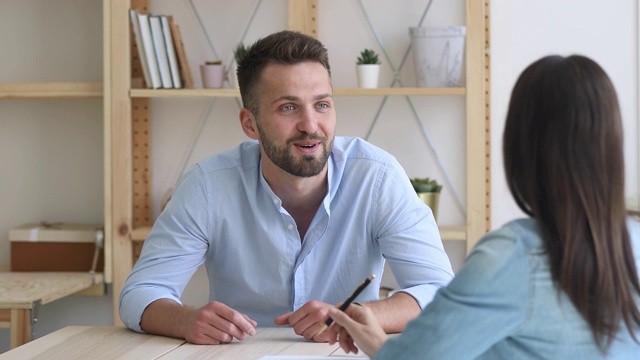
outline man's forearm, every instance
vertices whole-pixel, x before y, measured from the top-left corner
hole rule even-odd
[[[187,331],[185,327],[186,321],[196,309],[183,306],[170,299],[159,299],[149,304],[143,313],[140,324],[142,329],[148,333],[184,339]]]
[[[379,323],[386,333],[397,333],[402,332],[407,322],[420,314],[421,309],[417,301],[409,294],[403,292],[399,292],[384,300],[371,302],[362,304],[362,305],[371,308]]]

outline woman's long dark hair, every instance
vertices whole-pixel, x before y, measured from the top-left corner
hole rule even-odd
[[[513,90],[506,121],[503,142],[503,151],[505,171],[510,190],[519,207],[537,221],[549,259],[552,277],[558,288],[565,293],[589,325],[599,348],[604,351],[608,349],[623,322],[637,341],[633,328],[640,323],[640,311],[633,298],[640,294],[639,282],[626,222],[624,173],[623,136],[620,112],[616,92],[609,78],[600,66],[586,57],[574,55],[569,57],[553,56],[544,57],[531,65],[522,73]]]

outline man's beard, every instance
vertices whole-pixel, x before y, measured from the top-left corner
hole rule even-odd
[[[326,138],[313,135],[301,136],[297,138],[287,140],[286,147],[280,147],[265,134],[258,125],[258,131],[260,135],[260,140],[265,152],[267,156],[272,162],[283,170],[295,176],[302,177],[311,177],[319,174],[324,168],[330,155],[333,145],[333,137],[329,143]],[[321,153],[319,159],[312,155],[304,155],[301,160],[296,160],[290,151],[290,146],[294,141],[315,140],[320,141]]]

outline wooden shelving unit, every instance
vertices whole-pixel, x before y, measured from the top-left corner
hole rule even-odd
[[[132,49],[128,11],[130,7],[145,11],[149,8],[149,0],[104,1],[105,46],[105,121],[111,130],[106,139],[107,149],[105,170],[107,185],[106,246],[113,250],[105,259],[113,262],[112,271],[114,302],[114,323],[121,324],[118,315],[118,298],[124,282],[132,267],[134,249],[146,238],[151,226],[149,199],[150,188],[149,153],[151,146],[147,131],[151,118],[149,107],[149,98],[180,97],[238,97],[240,92],[234,89],[168,89],[156,90],[132,88],[132,73],[141,73],[135,67],[135,53]],[[488,12],[489,0],[466,0],[466,86],[461,88],[388,88],[372,89],[334,88],[334,96],[465,96],[466,106],[466,154],[467,187],[466,192],[466,223],[460,226],[440,228],[443,240],[464,240],[468,249],[489,229],[489,118],[488,55],[489,43]],[[288,27],[317,37],[318,0],[288,0]]]

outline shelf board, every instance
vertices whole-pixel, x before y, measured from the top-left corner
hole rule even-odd
[[[144,241],[150,232],[151,231],[151,227],[139,227],[141,228],[136,228],[132,231],[131,232],[131,240],[134,241]]]
[[[424,88],[399,87],[395,88],[379,88],[373,89],[351,88],[334,88],[334,96],[460,96],[465,95],[465,88],[461,87],[441,88]],[[130,96],[134,98],[176,97],[240,97],[239,90],[228,88],[220,89],[130,89]]]
[[[73,82],[52,82],[50,83],[0,83],[0,99],[28,99],[32,98],[36,99],[41,98],[99,98],[103,97],[103,83]]]
[[[239,90],[230,88],[214,89],[203,89],[131,89],[129,95],[133,98],[146,98],[169,97],[240,97]]]
[[[439,227],[442,240],[453,241],[466,241],[467,235],[466,226],[443,226]]]
[[[440,227],[441,240],[451,240],[462,241],[466,240],[466,226],[444,226]],[[150,232],[152,227],[141,227],[134,229],[131,233],[131,241],[144,241]]]

